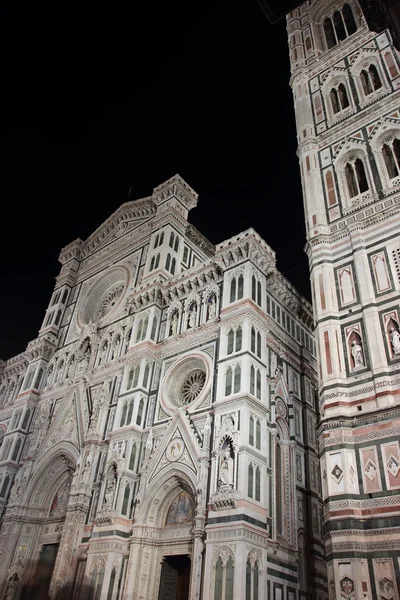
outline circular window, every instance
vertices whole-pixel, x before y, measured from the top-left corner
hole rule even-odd
[[[114,307],[116,305],[123,294],[125,288],[124,284],[117,284],[107,293],[105,297],[102,301],[98,311],[98,318],[100,319],[106,316]]]
[[[116,267],[103,277],[97,281],[86,295],[82,303],[78,318],[79,325],[83,326],[91,322],[96,322],[109,317],[121,306],[127,287],[129,278],[128,271],[122,267]]]
[[[202,403],[208,392],[210,385],[210,379],[211,367],[208,356],[197,354],[187,356],[176,362],[167,372],[162,387],[162,393],[161,398],[163,409],[170,413],[180,407],[192,405],[194,408]]]
[[[182,386],[180,397],[181,395],[182,404],[187,405],[193,402],[200,394],[204,386],[206,379],[206,375],[204,371],[196,370],[191,372],[185,380]]]

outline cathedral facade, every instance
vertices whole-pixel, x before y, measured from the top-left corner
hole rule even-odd
[[[62,266],[37,338],[19,355],[1,363],[0,462],[1,543],[0,582],[2,599],[40,597],[107,600],[239,600],[327,598],[327,587],[322,536],[322,494],[316,434],[318,418],[316,348],[311,307],[277,270],[275,253],[252,228],[214,246],[188,222],[189,211],[197,205],[197,194],[177,175],[155,189],[150,197],[125,203],[84,242],[78,239],[62,250],[59,259]]]
[[[307,2],[288,15],[287,19],[294,100],[307,232],[307,252],[309,257],[319,362],[319,397],[321,420],[318,432],[324,506],[324,534],[330,598],[383,600],[399,598],[400,574],[400,405],[400,311],[399,307],[400,277],[400,70],[399,57],[388,30],[376,32],[369,30],[359,2],[325,1]],[[373,12],[385,11],[382,3],[364,3]]]

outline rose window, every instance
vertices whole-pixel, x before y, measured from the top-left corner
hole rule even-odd
[[[182,403],[185,405],[192,403],[200,394],[205,384],[206,379],[206,375],[204,371],[196,370],[191,372],[185,380],[182,386],[180,395]]]
[[[119,284],[109,291],[108,293],[102,301],[98,311],[98,318],[100,319],[107,315],[114,307],[118,302],[122,295],[125,287],[124,284]]]

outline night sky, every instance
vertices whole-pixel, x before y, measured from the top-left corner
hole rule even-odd
[[[78,237],[85,239],[126,200],[131,187],[131,200],[150,195],[153,188],[178,172],[199,194],[199,206],[190,213],[190,221],[215,244],[251,226],[274,248],[278,258],[278,267],[303,294],[310,297],[300,178],[296,149],[294,117],[285,26],[284,20],[271,26],[257,1],[204,0],[200,2],[156,2],[102,3],[89,7],[82,3],[32,3],[27,7],[11,2],[0,8],[0,33],[3,62],[2,77],[1,164],[1,264],[0,357],[5,359],[25,350],[27,343],[37,335],[61,265],[57,261],[60,249]]]

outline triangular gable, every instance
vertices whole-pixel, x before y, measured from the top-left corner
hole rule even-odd
[[[174,415],[163,437],[162,441],[158,446],[151,458],[147,470],[147,483],[150,483],[153,478],[164,469],[168,469],[172,466],[180,467],[179,464],[185,465],[192,471],[195,477],[198,477],[199,466],[198,461],[201,454],[201,447],[192,430],[191,430],[189,417],[185,414],[184,409],[179,409]]]
[[[363,140],[363,135],[361,131],[359,131],[355,133],[350,134],[352,135],[348,137],[350,138],[348,139],[355,139],[364,141]]]
[[[289,397],[289,392],[285,378],[283,372],[281,368],[278,368],[277,370],[275,382],[275,398],[278,396],[282,398],[286,403]]]
[[[153,216],[155,212],[155,207],[151,198],[144,198],[146,199],[137,200],[125,203],[106,220],[84,243],[81,252],[81,257],[87,257],[91,252],[97,251],[123,235],[129,231],[138,227]]]
[[[46,435],[39,454],[38,458],[51,450],[58,442],[69,441],[79,449],[78,429],[77,425],[76,404],[76,392],[72,392],[69,396],[65,403],[59,409]]]

